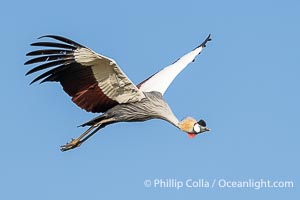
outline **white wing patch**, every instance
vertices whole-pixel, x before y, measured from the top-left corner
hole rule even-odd
[[[179,73],[190,63],[194,60],[197,55],[201,53],[203,46],[200,46],[195,49],[182,57],[174,63],[166,67],[154,75],[142,84],[141,83],[140,89],[141,91],[146,92],[157,91],[161,93],[162,94],[164,94],[167,89],[172,82]]]
[[[74,51],[74,55],[75,61],[85,66],[91,66],[96,64],[98,60],[104,59],[100,56],[98,56],[98,54],[90,49],[88,48],[79,48],[75,50]]]
[[[86,48],[80,48],[75,50],[74,55],[76,63],[77,62],[84,66],[91,67],[94,76],[97,81],[99,86],[104,94],[111,99],[120,103],[127,103],[139,101],[145,97],[143,93],[133,84],[113,59],[106,57],[102,55],[98,54],[90,49]]]

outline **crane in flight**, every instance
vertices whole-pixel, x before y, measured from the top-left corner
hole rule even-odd
[[[197,134],[211,130],[206,127],[206,122],[202,119],[198,121],[191,117],[188,117],[180,121],[176,117],[167,103],[163,98],[164,93],[175,78],[188,64],[194,61],[196,56],[201,53],[207,42],[211,40],[210,35],[197,47],[170,65],[136,85],[129,79],[114,60],[110,58],[95,52],[91,49],[69,39],[60,36],[52,35],[46,35],[37,39],[50,38],[55,41],[32,42],[31,46],[46,47],[46,48],[33,51],[26,54],[28,56],[36,56],[24,63],[25,65],[38,63],[41,64],[33,68],[25,74],[28,75],[43,70],[48,70],[36,77],[30,84],[38,81],[42,82],[58,82],[62,85],[63,89],[72,99],[75,104],[86,111],[96,113],[102,113],[97,117],[81,125],[90,127],[77,138],[72,140],[66,144],[61,146],[61,151],[66,151],[78,147],[84,142],[98,131],[108,125],[120,122],[133,122],[144,121],[152,119],[161,119],[170,123],[179,129],[187,133],[190,138],[194,138]]]

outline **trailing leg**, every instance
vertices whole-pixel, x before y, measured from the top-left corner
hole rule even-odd
[[[106,126],[105,124],[100,124],[100,126],[99,123],[93,125],[77,138],[76,139],[72,139],[71,142],[68,143],[64,145],[62,145],[60,150],[63,151],[67,151],[75,148],[78,147],[84,142],[97,132],[97,131]]]

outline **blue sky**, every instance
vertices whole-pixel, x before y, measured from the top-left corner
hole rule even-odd
[[[1,40],[1,132],[0,199],[118,199],[122,198],[165,199],[204,199],[230,198],[235,199],[295,199],[299,194],[299,128],[300,100],[299,89],[300,5],[299,1],[213,1],[96,1],[64,2],[55,0],[45,1],[3,1],[0,6]],[[28,85],[34,76],[24,77],[30,67],[22,65],[26,60],[25,54],[34,49],[28,45],[36,41],[36,37],[47,34],[55,34],[68,37],[116,60],[133,82],[138,83],[163,67],[171,63],[201,43],[210,32],[213,39],[199,57],[178,76],[165,94],[165,98],[179,119],[189,116],[205,119],[212,131],[192,139],[164,121],[154,120],[142,123],[122,123],[107,127],[78,149],[63,153],[59,151],[59,147],[85,130],[78,125],[96,116],[82,110],[74,105],[58,84],[49,83]],[[153,187],[154,179],[185,181],[189,179],[211,181],[220,179],[237,181],[250,180],[293,181],[295,188],[265,188],[258,190],[251,188],[173,188]],[[150,180],[152,184],[150,188],[144,186],[144,180]]]

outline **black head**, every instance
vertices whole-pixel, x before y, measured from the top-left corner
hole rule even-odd
[[[201,118],[198,122],[198,124],[204,127],[206,127],[206,122],[202,119]]]

